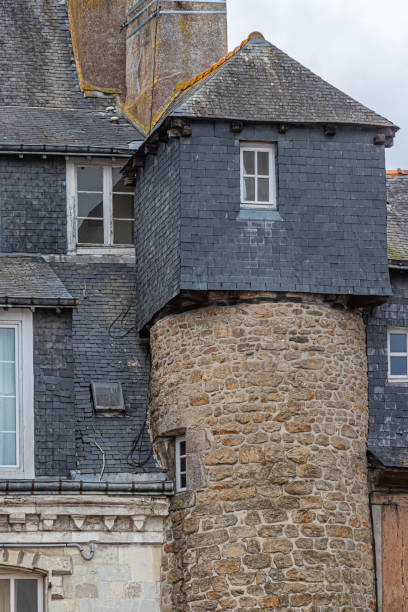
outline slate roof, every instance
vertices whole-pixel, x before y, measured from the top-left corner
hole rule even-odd
[[[388,256],[390,260],[404,261],[408,260],[408,172],[405,171],[387,172],[388,215],[387,227],[388,237]]]
[[[71,307],[75,305],[75,301],[48,263],[40,256],[0,256],[0,304],[25,305],[46,305]]]
[[[176,92],[164,116],[181,116],[190,118],[229,119],[262,122],[279,122],[296,124],[325,123],[397,128],[389,121],[345,94],[316,75],[266,40],[258,33],[253,33],[242,45],[208,70],[180,87]]]
[[[9,145],[19,145],[24,144],[45,146],[51,149],[55,146],[75,149],[79,147],[104,147],[108,153],[114,148],[129,153],[128,144],[133,141],[142,139],[142,135],[122,116],[118,125],[110,122],[111,115],[101,111],[115,101],[111,99],[86,98],[79,88],[74,59],[65,0],[0,0],[0,151],[9,149]]]

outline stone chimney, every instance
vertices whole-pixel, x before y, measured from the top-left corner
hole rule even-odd
[[[121,29],[126,13],[126,0],[68,0],[68,11],[71,35],[78,75],[79,84],[82,90],[89,95],[97,95],[96,92],[118,94],[123,98],[125,94],[125,56],[126,52],[125,37]]]
[[[150,132],[155,122],[171,97],[177,85],[204,70],[217,61],[227,53],[227,27],[226,0],[215,1],[197,0],[158,0],[154,2],[150,0],[128,0],[125,26],[126,40],[126,97],[125,110],[135,123],[139,127],[146,133]]]

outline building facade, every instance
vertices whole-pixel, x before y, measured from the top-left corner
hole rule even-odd
[[[396,126],[328,84],[255,33],[227,55],[225,2],[97,0],[6,1],[0,20],[2,47],[0,107],[0,606],[4,612],[179,612],[211,610],[275,610],[392,611],[402,606],[404,577],[391,568],[403,566],[405,437],[404,406],[408,351],[405,327],[404,174],[388,179],[389,258],[387,262],[387,203],[384,148],[392,145]]]

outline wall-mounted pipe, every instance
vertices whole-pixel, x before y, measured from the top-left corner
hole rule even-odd
[[[86,552],[83,546],[78,543],[46,543],[43,542],[39,543],[23,543],[19,544],[15,543],[0,543],[0,548],[42,548],[59,548],[64,547],[69,548],[69,547],[78,549],[81,555],[84,560],[88,561],[92,560],[95,554],[96,544],[93,542],[88,543],[89,549],[89,553]]]

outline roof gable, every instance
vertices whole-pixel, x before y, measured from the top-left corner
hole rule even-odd
[[[395,127],[391,122],[356,101],[322,79],[267,41],[258,33],[253,33],[239,48],[205,72],[184,84],[178,89],[165,114],[169,115],[196,118],[245,120],[250,121],[308,124],[313,123],[330,123],[348,125],[364,125],[376,127]]]

